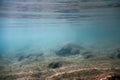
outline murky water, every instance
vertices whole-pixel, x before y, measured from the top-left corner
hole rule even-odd
[[[116,80],[120,79],[120,21],[120,0],[0,0],[0,80],[79,80],[91,80],[116,79]]]
[[[56,47],[62,46],[67,43],[74,43],[79,44],[85,46],[91,46],[97,49],[101,48],[105,49],[112,48],[119,48],[120,46],[120,11],[119,13],[120,7],[120,1],[118,0],[1,0],[0,3],[0,47],[1,53],[10,53],[8,54],[18,53],[18,51],[26,51],[32,50],[36,51],[52,49],[56,49]]]

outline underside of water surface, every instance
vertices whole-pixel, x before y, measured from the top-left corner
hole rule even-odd
[[[0,3],[0,80],[120,80],[120,0],[1,0]]]

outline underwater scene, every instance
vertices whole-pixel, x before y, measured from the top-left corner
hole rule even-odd
[[[120,0],[0,0],[0,80],[120,80]]]

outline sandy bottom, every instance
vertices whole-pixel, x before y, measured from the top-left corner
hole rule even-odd
[[[6,65],[6,67],[2,70],[0,72],[0,80],[120,80],[120,60],[118,59],[90,59],[86,60],[77,58],[45,58],[46,59],[32,60],[26,60],[18,62],[14,62],[10,64]],[[55,64],[52,65],[52,68],[50,65],[51,63],[55,63]],[[56,63],[61,63],[60,64],[62,65],[57,65],[56,67]]]

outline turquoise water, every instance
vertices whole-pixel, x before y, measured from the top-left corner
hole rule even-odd
[[[81,45],[85,47],[91,47],[91,46],[97,49],[119,48],[120,46],[120,11],[119,13],[120,8],[120,4],[119,0],[108,0],[110,1],[104,0],[100,0],[102,1],[96,0],[93,1],[89,0],[74,0],[76,1],[68,0],[56,0],[58,1],[51,0],[43,1],[35,0],[33,3],[33,0],[24,0],[26,1],[20,0],[15,0],[17,1],[11,0],[2,0],[0,3],[0,49],[2,54],[8,53],[9,55],[18,53],[20,51],[28,51],[28,52],[32,50],[37,51],[44,51],[52,49],[55,49],[67,43],[75,43]]]

